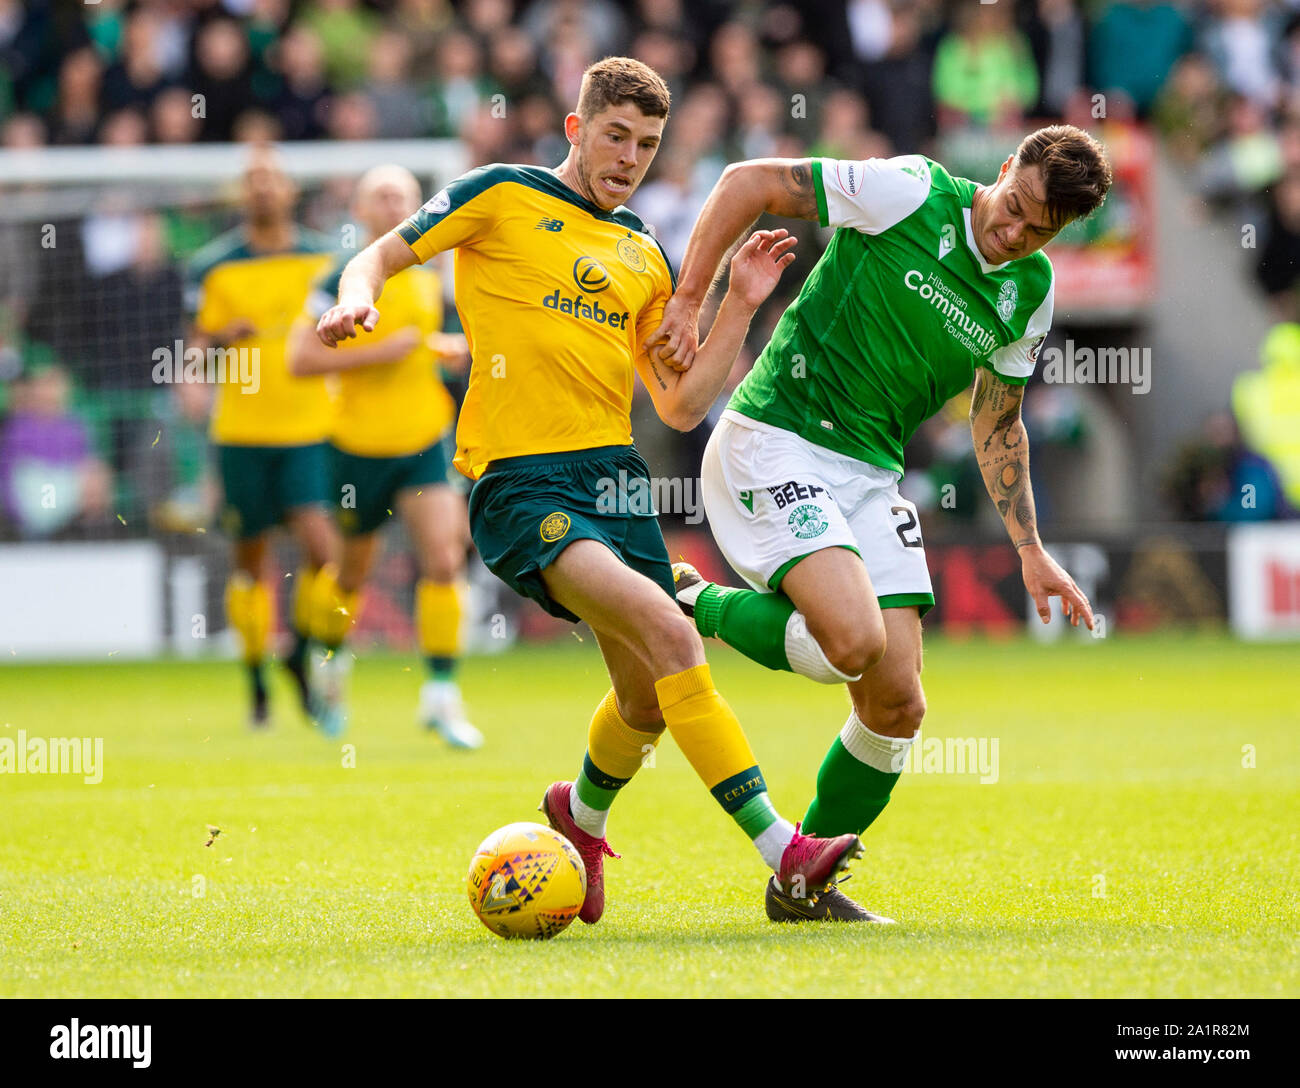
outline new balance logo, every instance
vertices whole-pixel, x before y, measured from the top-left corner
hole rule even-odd
[[[545,217],[543,217],[534,228],[536,230],[545,230],[553,232],[560,232],[563,228],[564,224],[561,220]]]

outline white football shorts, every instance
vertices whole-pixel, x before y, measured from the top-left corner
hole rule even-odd
[[[923,615],[935,602],[915,505],[900,496],[897,473],[810,443],[799,435],[726,410],[708,442],[702,463],[701,488],[705,509],[716,542],[728,562],[756,590],[774,590],[798,560],[827,547],[844,546],[856,551],[863,561],[882,608],[917,605]]]

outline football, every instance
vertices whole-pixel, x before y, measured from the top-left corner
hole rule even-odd
[[[472,910],[489,930],[504,938],[548,939],[562,932],[580,912],[586,893],[586,873],[581,857],[568,839],[549,827],[537,823],[521,822],[507,825],[491,833],[475,851],[468,874],[467,889]]]

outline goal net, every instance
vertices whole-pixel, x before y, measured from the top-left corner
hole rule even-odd
[[[176,649],[195,651],[183,628],[190,613],[221,617],[221,590],[229,569],[228,544],[217,530],[220,489],[207,436],[207,402],[182,386],[155,380],[156,358],[186,336],[185,263],[198,249],[239,222],[239,183],[250,149],[242,145],[134,146],[0,150],[0,542],[153,540],[165,550],[168,626]],[[413,170],[427,195],[467,169],[465,149],[458,140],[283,143],[276,150],[299,189],[298,223],[338,240],[340,251],[357,248],[362,231],[349,217],[354,183],[366,168],[397,162]],[[370,618],[360,640],[410,646],[409,590],[415,574],[399,527],[394,526],[371,595]],[[277,559],[293,570],[294,556],[282,546]],[[484,607],[497,608],[497,593],[491,591]]]

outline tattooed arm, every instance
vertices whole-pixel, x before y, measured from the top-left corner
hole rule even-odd
[[[817,220],[818,210],[810,160],[758,159],[728,165],[711,193],[692,230],[682,264],[676,291],[665,312],[663,321],[650,339],[659,358],[677,370],[689,368],[698,345],[698,316],[700,307],[716,282],[723,256],[763,212],[786,217]]]
[[[1020,412],[1025,387],[1003,382],[992,372],[981,366],[977,373],[970,415],[972,434],[976,456],[986,486],[1017,550],[1029,545],[1041,546],[1029,476],[1028,439]]]
[[[1021,415],[1024,386],[1005,383],[992,371],[980,366],[977,370],[970,415],[974,451],[987,489],[1021,558],[1023,579],[1044,623],[1050,619],[1049,596],[1060,596],[1062,612],[1076,627],[1081,619],[1090,630],[1094,626],[1090,604],[1069,575],[1046,553],[1039,536],[1029,470],[1028,437]]]

